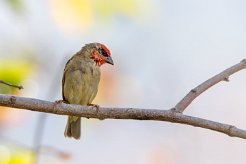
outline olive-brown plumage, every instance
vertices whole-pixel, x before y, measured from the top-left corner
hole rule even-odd
[[[69,60],[66,65],[64,70],[62,82],[62,88],[63,100],[71,104],[90,105],[97,94],[99,81],[100,81],[100,66],[106,63],[113,64],[112,58],[110,56],[110,51],[103,44],[97,43],[91,43],[86,45]],[[69,116],[67,122],[64,134],[67,137],[72,137],[79,140],[81,133],[81,118],[74,116]]]

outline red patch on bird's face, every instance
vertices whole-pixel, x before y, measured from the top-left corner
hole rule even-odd
[[[99,67],[104,64],[106,63],[104,58],[107,57],[109,57],[111,54],[108,48],[104,45],[100,43],[97,43],[97,48],[95,49],[93,49],[91,57]]]
[[[100,66],[99,67],[105,63],[104,59],[102,57],[95,48],[92,52],[92,54],[91,58],[95,61],[96,65]]]
[[[100,43],[97,43],[99,48],[103,49],[107,54],[109,57],[111,54],[108,48],[104,45]]]

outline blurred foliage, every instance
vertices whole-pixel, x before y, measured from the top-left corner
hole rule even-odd
[[[27,149],[19,147],[12,146],[8,146],[0,145],[0,164],[33,164],[34,162],[34,153],[31,151]]]
[[[62,28],[64,31],[71,32],[70,30],[75,31],[82,31],[91,24],[92,11],[91,6],[91,1],[89,0],[51,0],[50,2],[49,0],[50,6],[50,10],[53,17],[55,21],[58,25],[58,27]]]
[[[23,5],[21,0],[6,0],[6,1],[13,10],[17,12],[23,11]]]
[[[83,32],[87,29],[93,25],[95,20],[99,21],[101,20],[103,21],[108,20],[108,22],[114,20],[118,20],[119,17],[124,17],[132,19],[137,16],[142,6],[143,5],[136,0],[93,0],[94,1],[88,0],[50,0],[50,10],[53,17],[55,21],[61,29],[67,32]],[[95,18],[100,17],[100,20]]]
[[[71,158],[70,154],[67,153],[53,147],[49,147],[45,146],[42,147],[39,152],[39,157],[37,158],[35,151],[23,144],[7,138],[2,138],[2,136],[0,136],[0,164],[31,164],[38,163],[47,164],[45,163],[54,164],[71,164]],[[35,161],[38,160],[38,162]]]
[[[20,151],[22,152],[17,152],[14,154],[12,154],[10,159],[8,163],[9,164],[31,164],[35,163],[33,161],[34,156],[32,152],[26,151]]]
[[[111,18],[114,16],[120,16],[118,15],[132,17],[136,16],[140,8],[139,9],[140,4],[137,4],[136,0],[120,0],[116,1],[114,0],[97,0],[95,6],[96,4],[96,10],[101,17],[106,18],[106,19]]]
[[[32,71],[32,67],[31,63],[28,62],[23,60],[5,59],[1,59],[0,62],[0,79],[4,81],[15,85],[19,85],[23,79],[27,77],[31,72]],[[0,93],[11,93],[14,91],[18,90],[18,89],[4,85],[5,84],[0,84]]]

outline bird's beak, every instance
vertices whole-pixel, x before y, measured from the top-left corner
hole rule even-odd
[[[104,58],[105,62],[109,64],[114,65],[114,63],[111,57],[109,56],[110,57],[106,57]]]

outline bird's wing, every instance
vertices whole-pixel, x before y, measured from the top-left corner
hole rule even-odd
[[[85,83],[86,81],[84,80],[85,74],[79,69],[75,70],[67,70],[65,73],[64,77],[63,92],[63,96],[66,102],[67,100],[69,103],[76,104],[86,105],[86,102],[85,104],[81,104],[81,101],[86,98],[85,95],[86,94],[82,91],[87,87]]]
[[[90,73],[90,67],[85,63],[81,64],[81,59],[80,61],[73,59],[75,60],[72,59],[67,63],[65,69],[64,68],[64,73],[62,81],[62,90],[63,100],[69,102],[67,103],[75,104],[86,105],[91,102],[94,98],[96,93],[97,93],[97,87],[98,83],[95,77],[93,77]]]
[[[71,64],[75,56],[74,56],[70,58],[66,63],[63,74],[62,81],[62,92],[63,100],[69,103],[69,102],[66,98],[64,94],[64,86],[66,78],[65,78],[67,73],[69,70],[69,66],[67,65]]]

